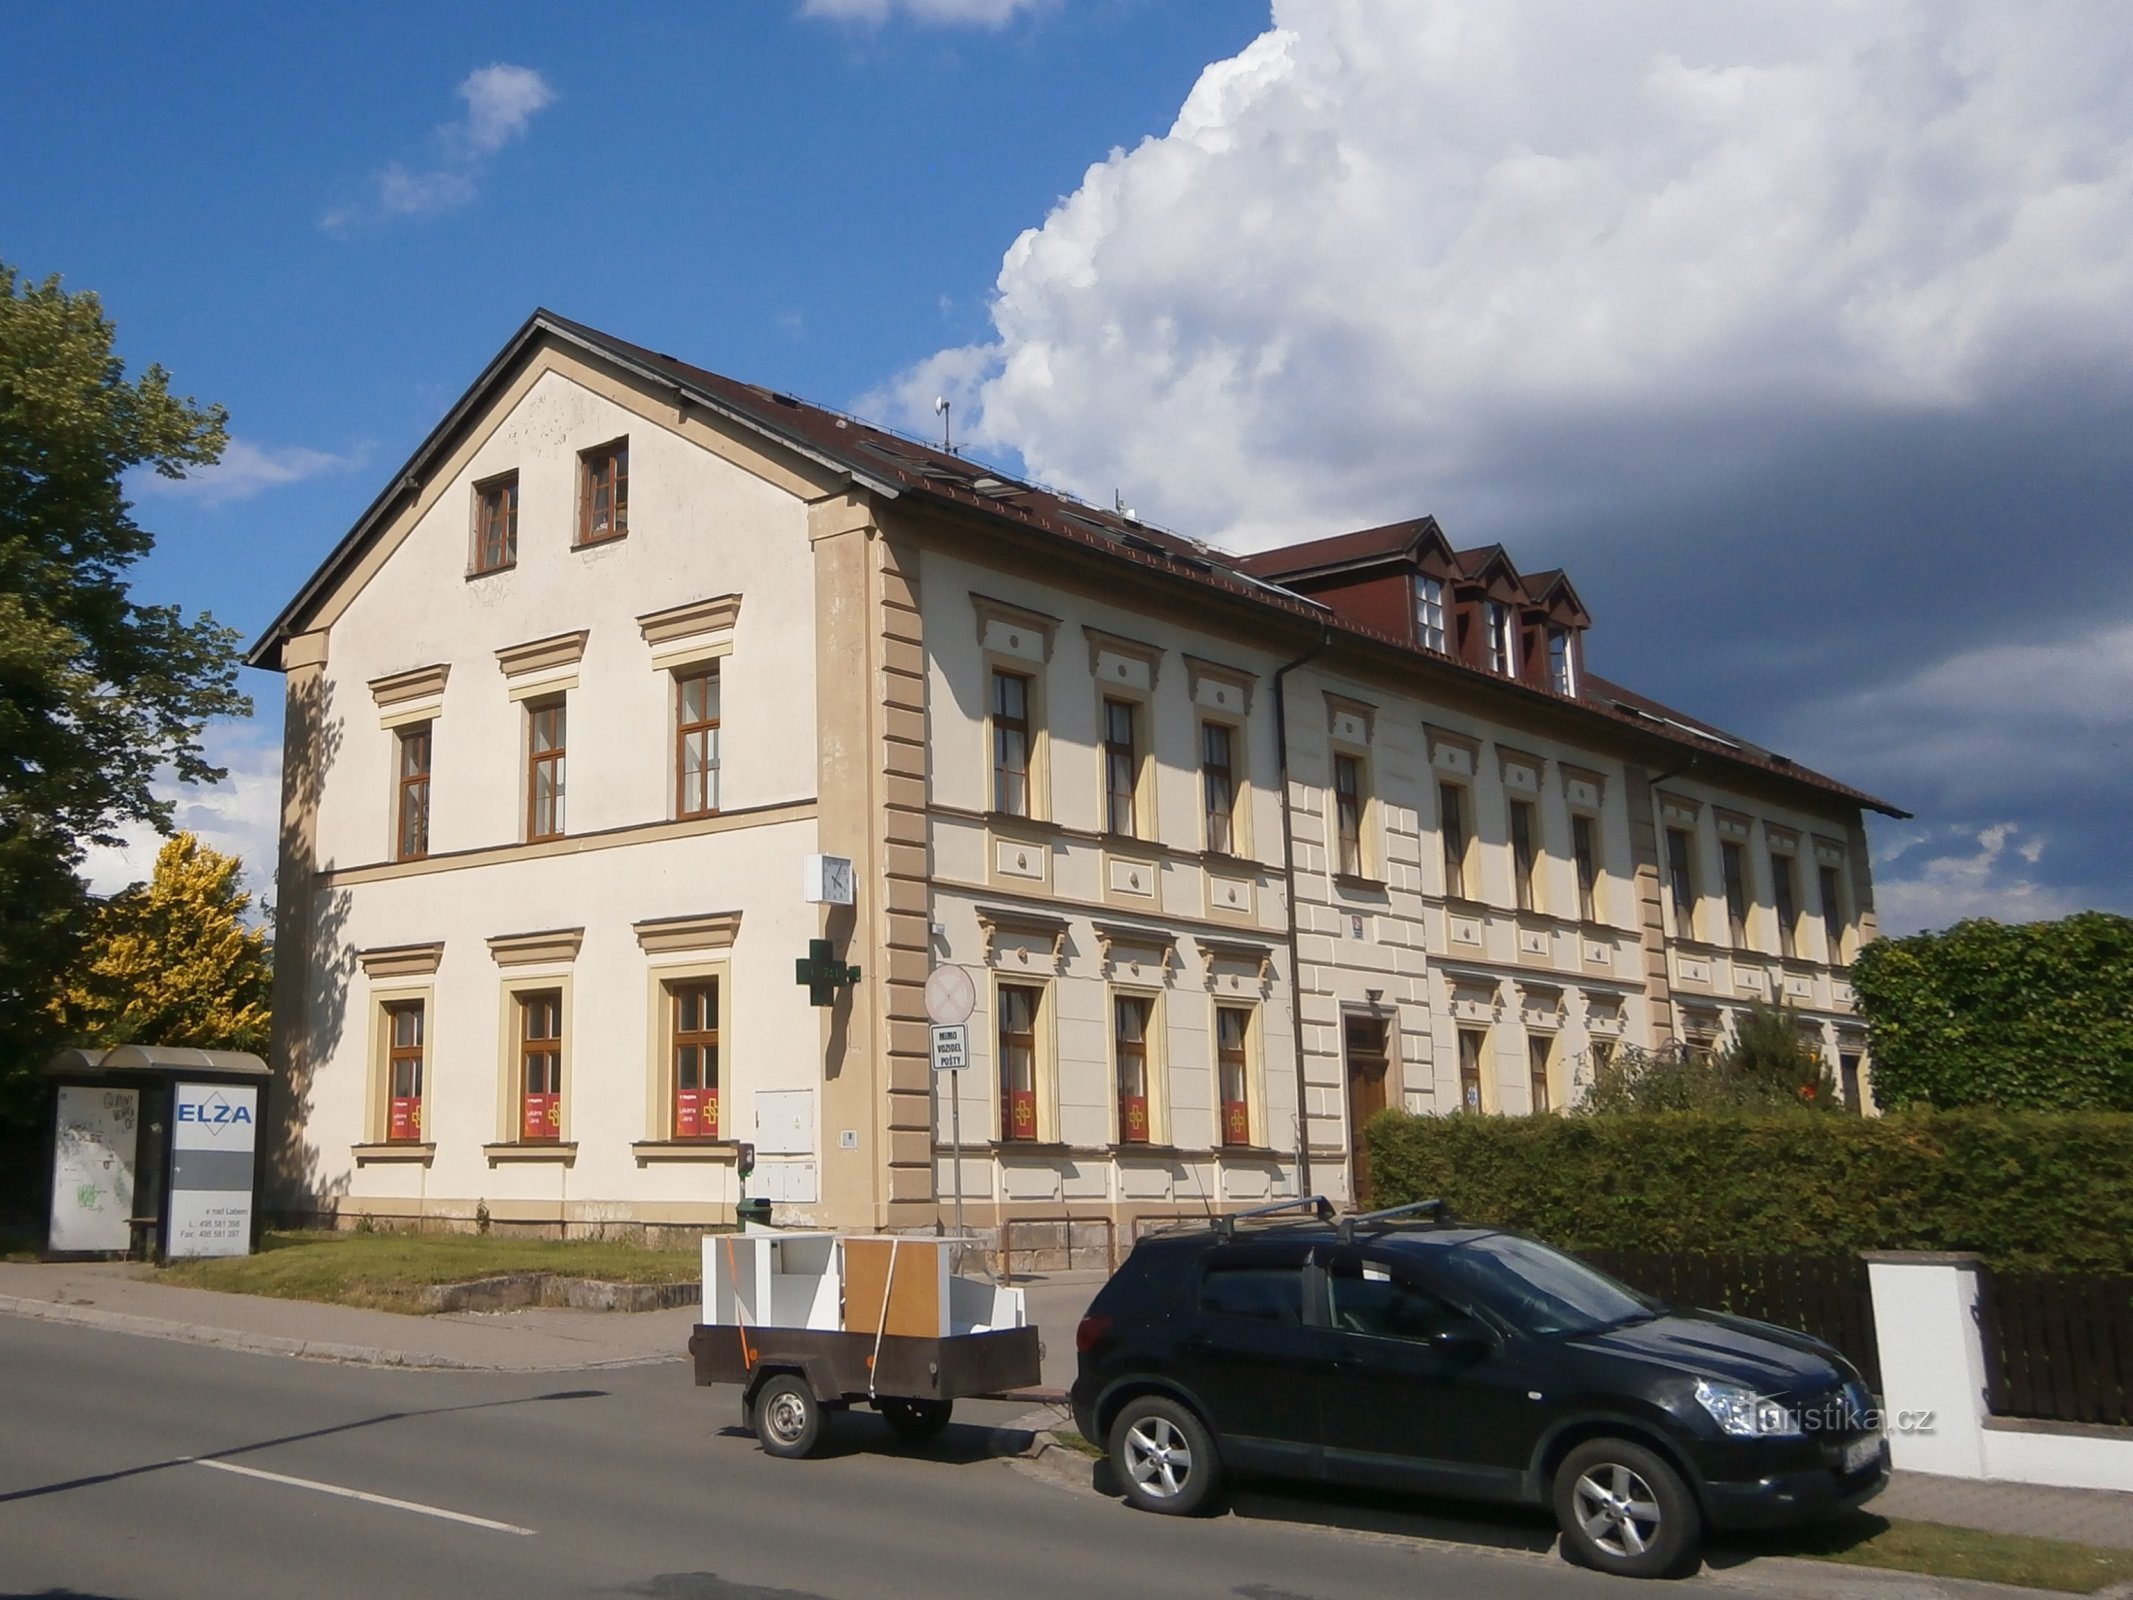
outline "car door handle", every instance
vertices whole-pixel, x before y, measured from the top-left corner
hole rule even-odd
[[[1345,1353],[1334,1356],[1330,1364],[1334,1371],[1351,1371],[1360,1370],[1365,1364],[1360,1356]]]
[[[1182,1344],[1183,1351],[1195,1355],[1204,1355],[1213,1351],[1215,1347],[1213,1340],[1203,1335],[1188,1337]]]

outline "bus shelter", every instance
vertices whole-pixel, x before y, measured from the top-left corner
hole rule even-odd
[[[251,1053],[162,1046],[127,1045],[107,1051],[68,1049],[46,1064],[53,1085],[50,1147],[52,1154],[47,1253],[55,1258],[133,1256],[163,1260],[248,1253],[256,1247],[258,1134],[270,1068]]]

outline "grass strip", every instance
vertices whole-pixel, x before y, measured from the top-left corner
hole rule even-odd
[[[693,1282],[700,1274],[700,1252],[694,1244],[662,1249],[606,1241],[557,1241],[464,1234],[408,1234],[304,1231],[266,1234],[256,1255],[180,1262],[158,1270],[156,1281],[187,1287],[324,1302],[409,1313],[428,1311],[423,1292],[430,1287],[510,1273],[535,1272],[627,1283]]]
[[[1890,1519],[1862,1511],[1841,1519],[1739,1544],[1743,1549],[1935,1576],[1976,1580],[2070,1593],[2091,1593],[2115,1583],[2133,1580],[2133,1550],[2108,1549],[2035,1537],[1925,1522]]]

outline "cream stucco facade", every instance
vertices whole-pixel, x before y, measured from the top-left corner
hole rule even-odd
[[[758,1156],[748,1188],[786,1218],[849,1227],[935,1227],[958,1189],[972,1224],[1084,1217],[1117,1229],[1312,1191],[1352,1197],[1358,1120],[1377,1105],[1517,1112],[1569,1103],[1599,1048],[1712,1032],[1745,1000],[1786,998],[1832,1057],[1864,1055],[1842,963],[1873,925],[1858,798],[1827,781],[1769,769],[1416,655],[1197,551],[769,392],[701,373],[542,313],[525,326],[253,651],[287,676],[285,796],[277,930],[278,1159],[284,1210],[568,1229],[731,1220],[744,1141]],[[921,986],[944,963],[975,976],[971,1068],[934,1079]],[[862,976],[815,1008],[792,966],[821,937]],[[858,887],[849,908],[802,899],[802,861],[819,852],[851,859]],[[1696,853],[1693,910],[1678,911],[1664,865],[1675,833]],[[1732,881],[1796,861],[1789,930],[1776,928],[1777,885]],[[626,480],[626,530],[593,511],[609,471]],[[1809,915],[1826,868],[1843,887],[1843,917]]]

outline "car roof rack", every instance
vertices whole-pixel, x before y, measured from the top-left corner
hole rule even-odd
[[[1338,1221],[1337,1230],[1341,1243],[1353,1245],[1359,1227],[1365,1227],[1373,1233],[1418,1223],[1433,1226],[1443,1225],[1451,1219],[1448,1204],[1443,1198],[1432,1198],[1399,1206],[1343,1217]]]
[[[1281,1201],[1220,1215],[1213,1219],[1213,1231],[1225,1241],[1234,1238],[1238,1221],[1274,1216],[1285,1212],[1303,1210],[1310,1212],[1309,1221],[1324,1222],[1334,1217],[1335,1208],[1325,1196],[1315,1195],[1296,1199]]]

